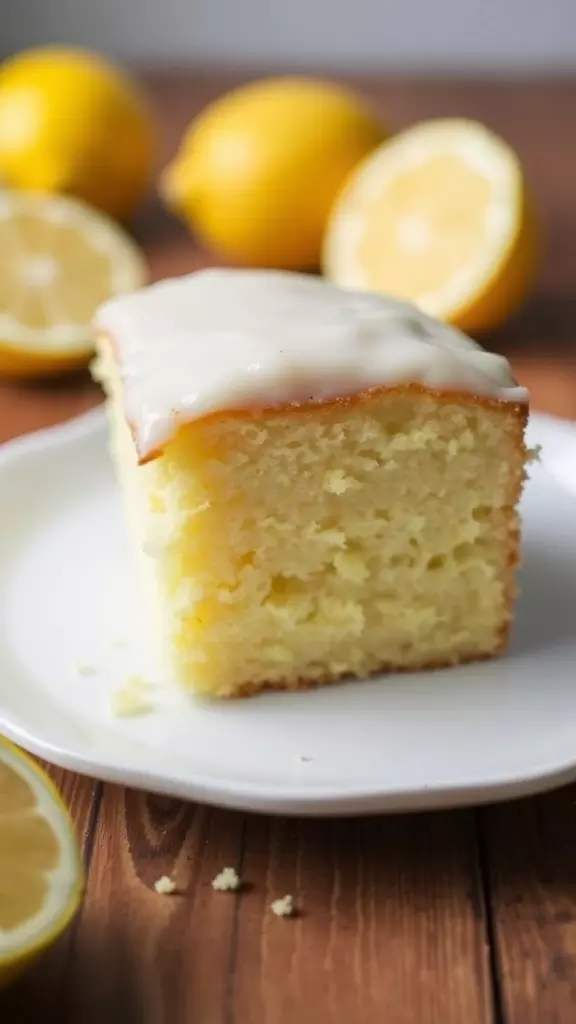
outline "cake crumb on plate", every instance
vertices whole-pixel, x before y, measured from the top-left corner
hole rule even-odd
[[[92,676],[97,674],[98,670],[94,665],[84,662],[79,661],[75,663],[74,668],[77,674],[85,677]]]
[[[130,675],[125,684],[114,692],[111,697],[111,709],[114,717],[130,717],[150,713],[153,709],[153,705],[149,698],[148,694],[151,684],[142,677],[137,675]]]
[[[126,686],[129,688],[145,691],[149,691],[152,687],[151,682],[141,675],[133,673],[128,676]]]
[[[270,905],[270,908],[275,915],[279,917],[286,917],[293,916],[295,912],[295,907],[293,898],[291,894],[286,894],[286,895],[273,901]]]
[[[125,648],[129,645],[125,637],[120,636],[116,635],[109,638],[108,642],[108,646],[110,649],[117,650]]]
[[[170,895],[176,892],[176,884],[169,876],[162,876],[156,880],[154,884],[154,888],[157,894],[162,895]]]
[[[226,891],[237,891],[241,885],[241,880],[235,869],[230,867],[224,867],[212,881],[212,887],[217,891],[225,892]]]

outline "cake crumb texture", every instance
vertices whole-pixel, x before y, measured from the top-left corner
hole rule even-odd
[[[212,881],[212,886],[214,890],[223,892],[228,891],[237,891],[241,885],[241,880],[235,869],[230,867],[224,867]]]

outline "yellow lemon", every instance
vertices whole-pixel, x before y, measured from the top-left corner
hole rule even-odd
[[[152,121],[144,100],[131,80],[95,54],[75,49],[47,47],[23,51],[0,65],[0,180],[4,185],[45,192],[71,194],[120,219],[128,216],[142,197],[150,179],[152,152]]]
[[[0,737],[0,985],[5,984],[18,974],[62,933],[78,909],[82,895],[84,876],[79,847],[72,822],[56,789],[49,778],[32,759]]]
[[[138,248],[117,224],[84,204],[66,197],[0,190],[0,376],[37,377],[57,374],[87,365],[93,352],[92,317],[99,304],[114,295],[135,290],[145,282],[147,275],[146,263]]]
[[[299,77],[262,80],[237,89],[210,105],[190,124],[174,162],[165,171],[160,188],[168,206],[180,213],[197,235],[228,259],[248,265],[292,269],[318,266],[326,218],[338,191],[353,167],[384,138],[383,127],[356,94],[333,83]]]
[[[432,121],[413,126],[380,147],[353,171],[337,200],[330,217],[323,248],[324,274],[344,287],[379,291],[410,300],[430,314],[471,332],[492,328],[508,317],[523,300],[531,284],[535,267],[536,227],[527,196],[523,171],[515,154],[505,142],[477,122],[453,119]]]

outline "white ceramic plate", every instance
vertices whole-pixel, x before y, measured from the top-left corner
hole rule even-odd
[[[525,561],[517,623],[509,655],[501,660],[433,673],[392,676],[296,694],[273,694],[214,706],[192,701],[168,685],[153,688],[154,712],[137,718],[113,718],[109,698],[131,672],[161,682],[139,607],[115,483],[106,450],[106,429],[101,410],[66,425],[5,445],[0,451],[0,731],[51,762],[105,779],[226,806],[285,813],[338,814],[437,807],[504,798],[544,789],[576,777],[576,426],[534,415],[529,442],[542,444],[542,464],[533,468],[524,501]],[[77,662],[97,669],[92,676],[78,674]]]

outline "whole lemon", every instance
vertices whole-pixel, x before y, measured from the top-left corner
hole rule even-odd
[[[334,83],[301,77],[285,77],[261,80],[236,89],[208,106],[188,127],[176,157],[162,175],[161,190],[168,206],[180,214],[201,238],[228,259],[248,265],[289,269],[314,267],[319,263],[322,239],[330,208],[350,171],[385,137],[383,127],[357,94]]]
[[[7,186],[44,192],[72,194],[116,218],[127,218],[141,198],[150,180],[153,140],[152,119],[142,96],[129,78],[94,53],[72,48],[46,47],[23,51],[0,65],[0,180]]]

